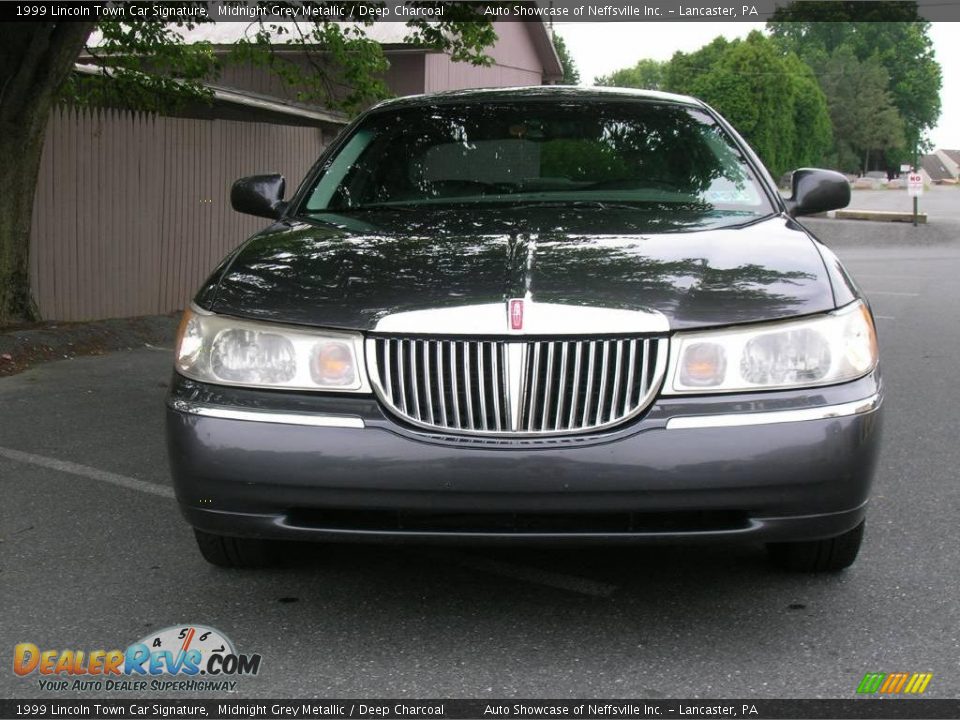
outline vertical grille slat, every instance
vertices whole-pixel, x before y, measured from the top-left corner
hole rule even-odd
[[[638,414],[649,405],[665,374],[667,339],[659,337],[580,339],[483,339],[376,337],[367,339],[367,352],[370,359],[372,384],[381,402],[395,414],[421,427],[472,434],[531,435],[586,432],[608,427]],[[520,367],[511,367],[520,357]],[[510,396],[519,387],[519,397]]]
[[[554,385],[553,371],[554,365],[554,342],[547,342],[547,346],[546,363],[544,385],[544,398],[543,402],[539,430],[544,431],[549,429],[548,423],[550,412],[552,390]]]
[[[494,410],[494,429],[498,431],[502,429],[501,424],[500,396],[501,390],[504,386],[499,373],[500,364],[498,361],[498,356],[502,350],[502,344],[494,343],[490,343],[490,348],[492,367],[492,394]]]
[[[393,390],[392,367],[392,349],[393,341],[388,339],[382,347],[377,349],[383,352],[377,356],[383,358],[383,365],[385,373],[385,387],[387,394],[387,399],[390,404],[393,404],[394,394]]]
[[[423,341],[422,348],[424,374],[424,384],[425,400],[424,404],[427,412],[427,422],[434,425],[434,396],[432,392],[432,385],[431,378],[432,372],[429,349],[430,341]]]
[[[620,397],[621,376],[622,368],[623,342],[619,340],[615,342],[616,354],[613,384],[611,396],[610,418],[617,418],[617,411],[618,401]]]
[[[477,375],[479,388],[478,392],[480,409],[480,430],[489,430],[487,411],[485,367],[484,359],[486,343],[481,342],[477,344]]]
[[[562,418],[564,402],[567,386],[572,384],[568,379],[567,375],[568,351],[568,342],[561,342],[561,351],[559,375],[558,392],[556,411],[553,426],[554,431],[562,429]]]
[[[533,353],[532,362],[530,362],[531,372],[530,394],[523,399],[529,405],[528,412],[527,431],[533,431],[536,429],[534,425],[536,411],[537,407],[538,389],[541,349],[541,343],[535,342],[533,345]]]
[[[636,359],[636,345],[637,341],[634,339],[629,340],[629,353],[627,378],[626,382],[625,405],[623,411],[625,414],[630,412],[634,408],[633,397],[633,383]],[[646,357],[645,353],[642,357]]]
[[[442,427],[449,427],[447,411],[446,390],[446,380],[445,382],[446,369],[443,362],[443,343],[439,341],[432,343],[435,347],[436,371],[436,375],[438,382],[438,401],[440,412]]]
[[[648,359],[650,356],[650,341],[646,338],[643,342],[643,351],[641,355],[640,366],[641,364],[641,372],[639,386],[639,391],[642,395],[643,389],[646,385],[648,369]]]
[[[587,346],[588,350],[587,383],[585,390],[584,409],[581,424],[582,427],[589,427],[592,423],[589,422],[592,397],[596,344],[594,341],[590,341]]]
[[[598,402],[594,425],[600,425],[603,421],[603,414],[606,403],[606,388],[608,380],[608,366],[610,355],[610,344],[608,340],[603,342],[602,358],[600,369],[600,379],[598,395]]]
[[[400,384],[401,382],[399,396],[401,400],[400,409],[403,413],[407,413],[407,402],[406,395],[407,389],[406,376],[404,362],[404,342],[398,340],[396,353],[397,361],[397,379]]]
[[[412,404],[414,419],[421,420],[421,413],[419,393],[419,370],[416,350],[418,341],[412,341],[409,345],[410,376],[412,380]]]
[[[461,419],[459,397],[457,372],[458,368],[456,359],[457,355],[457,342],[449,342],[450,350],[450,360],[449,364],[451,381],[451,392],[454,422],[454,427],[458,428],[462,428]]]
[[[583,347],[583,342],[576,342],[573,375],[571,391],[571,403],[567,426],[569,428],[576,428],[575,421],[577,414],[579,395],[581,384],[581,378],[580,374],[581,368],[581,358]]]
[[[474,396],[472,388],[471,365],[470,358],[471,344],[463,341],[462,345],[464,364],[464,400],[467,413],[468,422],[467,429],[471,430],[476,429],[474,418],[473,402]]]

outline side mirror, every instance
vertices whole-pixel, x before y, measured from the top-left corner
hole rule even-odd
[[[285,178],[278,174],[248,176],[235,181],[231,189],[230,198],[233,209],[239,212],[272,219],[276,219],[281,216],[286,207],[283,197],[285,192]]]
[[[845,207],[850,202],[851,194],[849,183],[845,176],[837,172],[823,169],[803,168],[795,171],[792,176],[792,195],[786,202],[788,211],[791,216],[811,215]]]

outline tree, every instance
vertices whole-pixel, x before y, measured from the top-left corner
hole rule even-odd
[[[604,86],[636,88],[654,90],[662,90],[664,83],[664,75],[666,63],[650,59],[640,59],[635,66],[614,71],[609,75],[596,77],[594,81],[595,85]]]
[[[755,31],[743,40],[727,41],[721,36],[694,53],[675,53],[665,70],[665,89],[701,98],[722,113],[748,140],[775,176],[800,166],[819,164],[831,145],[830,120],[824,95],[815,81],[813,71],[794,54],[785,55],[773,40]]]
[[[838,167],[851,172],[861,167],[864,173],[869,170],[870,152],[902,146],[905,141],[903,120],[894,105],[892,95],[888,90],[888,76],[880,61],[873,56],[863,61],[858,60],[850,47],[842,45],[836,48],[819,71],[820,82],[826,96],[837,141],[836,151]]]
[[[798,2],[777,10],[768,26],[773,35],[813,67],[819,68],[841,47],[847,47],[860,62],[875,58],[888,74],[891,99],[904,124],[904,140],[895,157],[887,158],[897,165],[900,159],[912,158],[912,151],[924,141],[924,134],[935,125],[940,113],[941,68],[935,58],[932,41],[929,36],[930,23],[919,17],[915,3],[889,2]],[[856,95],[848,94],[848,103],[860,103]]]
[[[560,60],[563,71],[562,84],[569,85],[578,85],[580,82],[580,74],[575,62],[567,47],[563,37],[552,31],[552,36],[554,47]]]
[[[826,100],[812,69],[794,53],[785,51],[774,41],[755,30],[746,39],[730,41],[720,36],[693,53],[676,52],[668,63],[645,59],[632,66],[596,79],[597,84],[656,89],[695,96],[712,105],[740,131],[775,175],[800,167],[820,164],[832,146],[831,122]]]
[[[32,207],[47,123],[52,106],[64,97],[95,103],[118,98],[126,104],[159,111],[186,98],[200,98],[208,94],[201,82],[215,77],[221,66],[208,43],[187,44],[178,30],[193,28],[194,23],[166,23],[126,19],[122,22],[30,22],[0,23],[0,155],[4,160],[0,165],[0,326],[36,318],[29,285],[29,242]],[[387,65],[379,45],[365,36],[367,24],[350,24],[319,20],[289,25],[260,23],[251,37],[235,47],[228,61],[243,60],[263,64],[300,90],[302,99],[319,99],[351,110],[384,94],[385,88],[378,75]],[[483,51],[497,39],[492,26],[465,3],[444,2],[442,21],[414,18],[407,22],[408,41],[451,54],[453,60],[485,65],[491,61]],[[79,82],[71,77],[73,67],[86,47],[108,76]],[[310,58],[310,67],[300,67],[272,49],[272,42],[284,35]],[[295,5],[278,0],[270,6]],[[185,2],[177,6],[205,5]]]

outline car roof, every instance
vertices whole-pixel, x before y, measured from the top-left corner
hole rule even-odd
[[[630,99],[653,101],[699,107],[704,107],[704,103],[694,97],[658,91],[613,87],[593,87],[546,85],[536,86],[464,89],[408,96],[388,100],[376,105],[374,109],[417,107],[440,103],[461,103],[522,100],[527,99],[560,99],[597,100]]]

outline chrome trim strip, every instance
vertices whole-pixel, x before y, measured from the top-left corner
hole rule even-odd
[[[366,425],[361,417],[320,414],[292,413],[283,413],[259,410],[243,410],[221,406],[206,405],[180,400],[173,400],[168,403],[169,407],[180,412],[206,417],[233,420],[318,427],[363,429]]]
[[[872,412],[880,406],[882,398],[879,392],[869,397],[857,401],[820,407],[789,410],[752,413],[739,413],[697,416],[683,416],[670,418],[666,425],[666,429],[688,429],[751,426],[767,424],[775,424],[845,417]]]
[[[379,318],[374,329],[376,333],[396,335],[432,335],[436,336],[465,335],[480,336],[489,335],[580,336],[618,334],[665,334],[670,332],[670,323],[663,313],[650,309],[627,310],[618,308],[535,302],[529,294],[523,297],[524,303],[523,330],[510,331],[509,318],[504,316],[504,301],[489,303],[407,311],[389,314]]]

